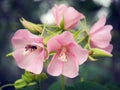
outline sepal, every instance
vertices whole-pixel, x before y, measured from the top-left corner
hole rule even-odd
[[[64,17],[62,17],[62,19],[60,23],[60,28],[63,29],[64,29]]]
[[[100,58],[107,57],[112,57],[112,54],[104,50],[97,48],[92,48],[89,52],[89,59],[93,61],[95,61]]]
[[[20,22],[21,22],[23,26],[31,32],[35,34],[41,33],[42,31],[42,26],[39,24],[35,24],[31,22],[24,19],[25,18],[20,18]]]

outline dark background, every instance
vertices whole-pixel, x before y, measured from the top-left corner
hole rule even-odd
[[[66,3],[75,8],[86,16],[89,27],[88,28],[96,21],[97,21],[99,16],[104,15],[104,14],[107,15],[107,24],[109,24],[113,25],[113,28],[112,33],[113,37],[111,43],[112,43],[114,47],[113,52],[112,51],[113,56],[112,58],[108,58],[104,59],[94,62],[89,61],[85,63],[86,64],[80,66],[80,78],[89,81],[94,81],[99,83],[103,85],[103,84],[110,83],[110,82],[119,85],[120,83],[120,0],[0,0],[0,86],[1,86],[8,83],[14,83],[14,81],[20,78],[21,78],[21,74],[25,71],[17,67],[17,66],[13,58],[11,57],[6,57],[6,54],[13,51],[12,50],[11,41],[10,42],[12,36],[17,29],[19,29],[23,28],[23,27],[19,21],[19,17],[23,17],[28,20],[35,23],[42,23],[40,19],[40,16],[43,14],[47,13],[48,10],[52,8],[55,3],[59,4],[60,3]],[[47,88],[58,78],[50,77],[47,79],[48,80],[43,82],[42,90],[47,90]],[[110,1],[110,5],[109,6],[103,5],[106,1]],[[104,1],[104,2],[102,5],[100,2],[96,3],[95,1]],[[15,90],[12,88],[7,88],[4,90]]]

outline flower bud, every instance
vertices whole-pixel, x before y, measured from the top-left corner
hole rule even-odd
[[[40,24],[35,24],[24,19],[25,18],[20,18],[20,22],[21,22],[23,26],[31,32],[35,34],[41,33],[42,32],[42,28]]]
[[[44,73],[42,73],[40,74],[35,76],[35,80],[38,81],[43,81],[49,77]]]
[[[65,30],[71,29],[75,27],[76,24],[77,26],[77,22],[78,24],[80,20],[84,18],[84,15],[83,14],[79,12],[75,9],[73,7],[69,7],[64,4],[60,4],[62,5],[55,5],[52,9],[53,15],[55,19],[55,22],[57,26],[63,29],[63,26]],[[64,21],[63,19],[64,16]]]
[[[107,51],[100,49],[96,48],[92,48],[89,52],[90,57],[95,59],[93,60],[96,60],[96,58],[108,57],[112,57],[112,54],[107,52]]]
[[[16,89],[19,89],[24,87],[28,85],[27,84],[23,79],[20,79],[14,82],[16,83],[14,85]]]
[[[33,76],[31,77],[24,75],[22,75],[22,78],[25,82],[30,83],[33,81]]]

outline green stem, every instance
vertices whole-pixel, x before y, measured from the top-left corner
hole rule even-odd
[[[83,29],[84,27],[84,26],[82,22],[80,20],[79,24],[80,24]]]
[[[35,82],[31,82],[33,83],[29,83],[28,86],[32,86],[38,84]]]
[[[37,90],[41,90],[41,86],[40,83],[38,83],[37,88]]]
[[[15,85],[13,84],[6,84],[2,86],[1,85],[0,90],[1,90],[6,87],[10,87]]]
[[[91,49],[90,44],[90,36],[88,39],[88,49]]]
[[[89,49],[89,47],[88,42],[84,47],[85,49]]]
[[[77,42],[78,43],[80,44],[81,43],[84,41],[85,41],[86,37],[83,37],[82,39]]]
[[[63,75],[61,75],[61,82],[62,90],[65,90],[65,79]]]
[[[41,35],[43,37],[45,29],[46,29],[46,25],[44,23],[43,29]]]
[[[56,26],[45,26],[48,28],[59,28]]]
[[[87,25],[86,21],[86,17],[84,17],[84,29],[87,30],[86,25]]]
[[[46,28],[46,31],[52,33],[50,34],[55,34],[55,33],[51,31]]]
[[[38,88],[40,90],[41,90],[41,81],[39,81]]]
[[[86,17],[84,17],[84,23],[83,27],[84,31],[88,36],[89,34],[87,30],[87,26]]]

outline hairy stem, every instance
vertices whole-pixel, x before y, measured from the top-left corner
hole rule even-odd
[[[15,85],[13,84],[6,84],[2,86],[1,85],[0,90],[1,90],[6,87],[11,87]]]

